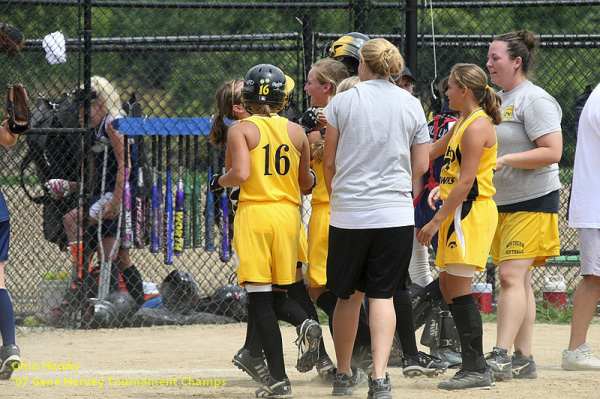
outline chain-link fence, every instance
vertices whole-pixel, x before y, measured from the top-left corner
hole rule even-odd
[[[428,114],[436,109],[435,86],[456,62],[472,62],[484,67],[489,44],[496,34],[526,28],[540,34],[541,46],[534,80],[558,100],[563,110],[564,153],[560,165],[561,191],[560,232],[563,256],[534,271],[535,290],[541,291],[548,275],[564,276],[568,290],[574,290],[577,280],[578,244],[575,232],[567,227],[566,217],[576,137],[574,103],[585,87],[600,82],[600,72],[595,67],[600,45],[595,31],[600,15],[600,1],[415,1],[388,2],[364,0],[308,2],[168,1],[0,0],[0,20],[17,26],[28,38],[24,50],[14,58],[3,57],[0,86],[21,81],[28,89],[33,107],[33,129],[12,148],[2,148],[2,174],[0,183],[12,215],[11,256],[5,272],[19,320],[32,316],[54,325],[84,326],[110,323],[144,325],[161,323],[226,322],[244,319],[244,292],[227,284],[235,284],[235,264],[223,239],[224,225],[219,198],[208,196],[206,185],[210,170],[219,171],[223,165],[223,151],[212,148],[206,138],[215,112],[214,93],[223,82],[242,75],[256,63],[276,64],[297,82],[292,107],[300,112],[309,102],[302,89],[310,64],[323,57],[327,44],[350,31],[360,31],[372,37],[384,37],[398,45],[417,81],[416,92]],[[96,301],[97,319],[91,318],[88,297],[105,297],[110,290],[128,290],[145,307],[134,317],[125,317],[130,297],[111,298],[120,306],[114,309]],[[84,213],[103,220],[100,234]],[[110,114],[138,118],[112,124]],[[496,282],[492,268],[480,281]],[[98,242],[105,259],[92,255]],[[109,205],[99,207],[100,193]],[[310,204],[305,200],[304,214],[310,214]],[[114,237],[122,237],[120,244],[114,245]],[[45,190],[42,183],[55,179]],[[162,299],[156,296],[164,283]]]

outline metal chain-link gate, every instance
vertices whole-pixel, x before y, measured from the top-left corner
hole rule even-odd
[[[574,104],[585,88],[600,82],[600,72],[595,68],[600,46],[596,32],[600,11],[600,1],[407,1],[390,2],[363,0],[307,2],[216,1],[212,2],[180,1],[0,0],[0,21],[17,26],[27,38],[24,50],[13,58],[1,56],[0,87],[20,81],[29,90],[34,126],[13,148],[1,148],[1,185],[11,213],[11,253],[5,272],[19,322],[32,317],[55,326],[142,325],[173,323],[223,323],[244,319],[245,293],[236,287],[235,264],[223,233],[228,230],[222,216],[220,200],[207,194],[209,171],[218,172],[223,165],[223,151],[212,148],[207,139],[212,115],[216,113],[215,92],[224,81],[243,76],[250,67],[259,63],[274,63],[297,82],[292,105],[298,115],[309,102],[302,89],[311,64],[324,56],[328,43],[353,30],[396,43],[416,79],[416,93],[428,114],[435,111],[437,92],[433,89],[456,62],[472,62],[485,68],[488,45],[496,34],[527,28],[540,35],[541,43],[534,81],[557,99],[563,110],[564,153],[560,165],[561,190],[560,233],[562,256],[534,271],[534,288],[540,292],[548,276],[564,277],[567,290],[574,290],[578,277],[578,243],[575,231],[567,227],[566,216],[576,139]],[[128,290],[145,308],[133,318],[126,315],[129,297],[112,298],[121,306],[102,311],[102,301],[88,302],[88,298],[103,298],[111,291]],[[112,123],[93,107],[99,97],[108,114],[127,116],[130,123]],[[91,212],[102,220],[103,236],[81,215]],[[492,268],[479,279],[495,284],[496,278]],[[91,255],[99,242],[107,261]],[[108,206],[93,206],[103,193]],[[89,310],[95,307],[102,317],[92,320]],[[117,246],[106,232],[123,238]],[[310,204],[305,200],[305,213],[310,214]],[[117,127],[122,137],[112,134]],[[162,285],[162,297],[155,296]]]

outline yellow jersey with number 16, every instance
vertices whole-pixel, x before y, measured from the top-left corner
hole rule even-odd
[[[256,148],[250,151],[250,163],[251,167],[249,179],[240,186],[240,202],[270,202],[287,201],[298,206],[301,204],[300,189],[298,181],[298,176],[300,157],[300,153],[290,140],[287,129],[288,119],[274,115],[269,117],[253,116],[241,120],[241,122],[250,122],[256,125],[260,133],[260,141]]]
[[[440,199],[445,200],[453,189],[460,176],[462,156],[462,138],[465,131],[470,124],[475,120],[482,117],[486,118],[492,124],[491,120],[487,114],[482,108],[478,108],[465,118],[463,117],[456,122],[455,132],[450,140],[444,156],[444,163],[441,170],[440,179]],[[469,201],[491,199],[496,191],[492,183],[493,174],[496,166],[497,148],[498,145],[496,140],[496,144],[490,148],[484,147],[473,184],[464,201]]]

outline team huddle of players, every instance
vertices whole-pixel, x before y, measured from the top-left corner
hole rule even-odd
[[[298,350],[297,369],[304,373],[315,367],[322,378],[333,383],[333,396],[352,395],[353,391],[368,382],[368,398],[391,398],[391,384],[386,370],[391,347],[400,351],[405,376],[438,376],[450,366],[461,367],[451,379],[439,383],[440,390],[490,389],[496,380],[537,377],[531,350],[530,286],[531,268],[558,254],[556,150],[561,150],[560,108],[553,98],[526,79],[536,44],[532,32],[523,31],[497,36],[490,47],[487,64],[493,83],[504,89],[499,95],[488,83],[487,74],[475,64],[456,64],[442,84],[446,97],[442,112],[460,119],[435,119],[428,125],[420,102],[409,93],[411,77],[397,48],[385,39],[371,39],[359,33],[350,33],[331,44],[328,57],[312,65],[304,88],[312,103],[297,124],[283,117],[295,83],[278,68],[267,63],[252,67],[243,78],[225,82],[216,95],[220,112],[210,136],[212,144],[226,145],[226,173],[212,176],[210,190],[218,194],[225,187],[241,187],[233,191],[237,208],[233,236],[239,283],[249,291],[247,340],[232,361],[263,386],[256,391],[256,397],[290,397],[292,387],[286,374],[278,319],[296,325]],[[500,268],[501,285],[517,280],[525,283],[521,292],[508,289],[499,297],[498,343],[487,357],[483,353],[482,320],[470,289],[475,272],[485,269],[489,253]],[[408,287],[409,276],[420,283],[421,299],[439,297],[446,323],[444,345],[435,345],[436,357],[417,351],[412,299]],[[327,312],[336,352],[337,368],[327,353],[314,304]],[[440,278],[432,281],[427,262],[410,261],[432,244],[436,250],[436,265],[440,267]],[[313,194],[307,241],[300,214],[301,195]],[[501,124],[512,138],[509,145],[496,137],[496,126]],[[536,225],[548,234],[529,234],[522,227]],[[532,127],[522,119],[532,120],[548,114],[543,124]],[[523,250],[517,257],[510,249],[516,241]],[[303,277],[302,262],[309,265]],[[233,121],[228,127],[222,117]],[[304,276],[311,284],[306,290]]]

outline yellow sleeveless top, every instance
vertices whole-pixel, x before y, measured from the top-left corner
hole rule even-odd
[[[317,185],[313,188],[312,195],[311,203],[313,206],[321,204],[329,204],[330,200],[324,180],[323,167],[323,162],[318,163],[314,161],[311,161],[311,167],[315,173],[317,180]]]
[[[295,147],[288,136],[287,125],[288,119],[277,116],[266,117],[252,116],[241,120],[241,122],[250,122],[256,125],[260,133],[260,141],[257,147],[250,151],[250,163],[251,167],[249,179],[240,186],[240,196],[239,201],[266,202],[286,201],[300,206],[301,202],[298,176],[300,153]]]
[[[483,117],[487,118],[492,123],[488,115],[481,107],[474,111],[466,118],[459,119],[453,136],[450,140],[444,158],[444,162],[440,176],[440,197],[444,201],[456,184],[460,175],[462,154],[462,136],[469,125],[478,118]],[[483,151],[472,187],[464,201],[467,201],[491,199],[496,191],[492,183],[492,180],[496,165],[497,151],[497,143],[491,148],[484,147]]]

